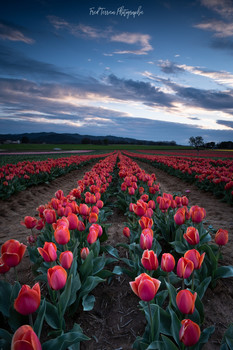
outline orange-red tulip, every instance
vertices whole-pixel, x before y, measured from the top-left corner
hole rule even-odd
[[[69,223],[69,228],[70,230],[74,230],[77,229],[79,220],[77,215],[73,213],[69,213],[67,217],[67,219]]]
[[[91,228],[90,226],[89,231],[89,232],[87,236],[87,242],[90,244],[92,244],[97,240],[98,236],[98,229],[93,227]]]
[[[102,227],[98,224],[92,224],[89,229],[89,230],[94,229],[98,230],[98,237],[102,236],[103,232],[103,231]]]
[[[192,294],[189,290],[186,289],[184,290],[179,291],[176,297],[176,302],[179,309],[181,313],[186,314],[193,314],[195,307],[195,302],[197,295],[197,293]]]
[[[54,232],[54,236],[57,243],[63,245],[67,244],[69,242],[70,238],[70,233],[69,229],[65,226],[58,226]]]
[[[44,217],[47,223],[50,224],[51,224],[56,222],[56,212],[52,209],[45,209],[43,212]]]
[[[186,258],[182,257],[178,260],[177,267],[177,275],[181,278],[185,279],[189,277],[192,273],[194,269],[194,265],[192,261]]]
[[[204,252],[201,256],[200,253],[195,249],[191,249],[193,250],[188,250],[184,255],[184,257],[192,261],[194,265],[194,269],[200,269],[205,256],[205,254]]]
[[[4,274],[10,270],[10,267],[3,262],[2,257],[0,257],[0,274]]]
[[[174,269],[175,265],[175,260],[173,256],[169,253],[163,253],[162,255],[161,264],[161,268],[163,271],[170,272]]]
[[[86,204],[82,203],[79,205],[79,214],[85,217],[89,215],[90,209]]]
[[[183,236],[187,242],[191,245],[195,245],[199,243],[200,239],[198,230],[194,227],[191,227],[191,226],[187,228],[186,232]]]
[[[98,216],[95,212],[91,212],[89,215],[89,223],[94,223],[98,221]]]
[[[136,277],[135,281],[129,283],[133,291],[141,300],[146,301],[151,301],[155,296],[160,286],[161,282],[157,279],[151,277],[145,273],[142,273],[142,274],[137,277]]]
[[[144,268],[148,270],[155,270],[157,269],[159,264],[158,261],[157,256],[154,252],[153,250],[147,250],[149,249],[145,250],[144,251],[142,257],[141,262]]]
[[[145,231],[148,229],[144,229],[146,230],[143,230],[140,236],[140,246],[143,250],[147,249],[151,249],[153,241],[153,236],[148,232]]]
[[[43,248],[40,247],[36,249],[38,249],[38,251],[43,258],[46,262],[51,262],[56,260],[57,258],[57,246],[52,242],[45,242]]]
[[[59,257],[59,261],[60,261],[62,267],[66,269],[69,269],[71,267],[73,260],[73,253],[70,251],[65,251],[61,253]]]
[[[194,206],[192,206],[189,211],[191,219],[194,223],[198,223],[202,222],[206,215],[206,213],[205,209],[200,207],[196,205]]]
[[[220,229],[216,232],[215,237],[215,243],[219,245],[220,246],[226,245],[228,242],[228,231],[223,229]]]
[[[10,239],[3,244],[1,248],[2,259],[3,263],[10,267],[14,267],[18,265],[22,259],[22,257],[23,257],[27,247],[23,244],[18,241],[19,240]]]
[[[177,225],[181,225],[185,223],[186,217],[186,215],[184,207],[180,207],[182,208],[179,208],[176,212],[174,216],[174,220]]]
[[[140,217],[142,218],[138,221],[142,229],[142,230],[146,228],[152,228],[153,224],[153,219],[148,217],[142,216],[144,217]]]
[[[136,215],[141,216],[145,215],[147,208],[147,204],[143,201],[142,200],[138,200],[136,204],[133,205],[133,210]]]
[[[23,285],[17,297],[14,302],[14,307],[16,311],[23,315],[27,315],[31,314],[37,310],[40,305],[41,298],[41,294],[40,287],[39,283],[37,283],[31,288],[27,285]]]
[[[65,286],[67,278],[67,273],[65,269],[61,266],[57,265],[53,267],[48,269],[47,273],[47,277],[50,288],[54,289],[55,290],[59,290],[63,288]]]
[[[31,327],[32,326],[26,325],[24,325],[19,328],[16,331],[13,336],[11,344],[11,350],[42,350],[42,347],[40,342],[36,334]]]
[[[185,319],[181,321],[181,323],[182,325],[179,333],[179,337],[180,341],[184,343],[184,345],[188,347],[191,346],[195,345],[199,340],[201,333],[199,325],[189,319]]]
[[[83,221],[79,220],[77,229],[79,230],[77,231],[81,231],[80,232],[85,230],[85,225]]]

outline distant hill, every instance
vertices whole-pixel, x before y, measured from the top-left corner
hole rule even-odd
[[[40,144],[44,143],[49,144],[106,144],[128,144],[151,145],[176,145],[175,141],[168,142],[164,141],[158,141],[158,142],[143,140],[139,140],[131,138],[118,137],[109,135],[105,136],[101,136],[81,135],[77,133],[73,134],[69,133],[42,132],[40,133],[34,133],[12,134],[0,134],[0,143],[4,143],[8,141],[15,141],[19,140],[22,143],[29,143]]]

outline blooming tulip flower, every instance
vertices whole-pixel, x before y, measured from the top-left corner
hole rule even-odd
[[[199,340],[201,333],[199,325],[189,319],[185,319],[181,321],[182,326],[179,332],[179,337],[180,341],[184,343],[184,345],[188,347],[191,346],[195,345]]]
[[[80,215],[85,217],[89,215],[90,209],[86,204],[82,203],[79,205],[79,213]]]
[[[177,210],[175,215],[174,216],[174,220],[177,225],[181,225],[185,223],[186,217],[185,209],[182,207]]]
[[[169,253],[164,253],[162,254],[161,265],[161,269],[166,272],[170,272],[174,269],[175,265],[175,260],[173,256]]]
[[[133,205],[133,210],[136,215],[141,216],[145,215],[147,208],[147,204],[142,200],[138,200],[136,204]]]
[[[130,229],[128,227],[124,227],[123,231],[123,235],[128,238],[130,237]]]
[[[46,262],[51,262],[56,260],[57,258],[57,246],[52,242],[45,242],[45,243],[42,249],[41,247],[37,248],[37,249],[39,253],[43,258]]]
[[[215,243],[219,245],[220,246],[226,245],[228,241],[228,231],[223,229],[220,229],[216,232],[215,237]]]
[[[198,230],[194,227],[191,227],[191,226],[187,228],[186,232],[183,236],[188,243],[192,245],[195,245],[199,243],[200,239]]]
[[[95,212],[91,212],[89,215],[89,223],[94,223],[98,221],[98,216]]]
[[[189,290],[185,289],[186,290],[180,290],[177,295],[176,298],[176,302],[179,309],[181,313],[186,314],[193,314],[195,307],[195,302],[197,295],[197,293],[192,294]]]
[[[65,226],[58,226],[54,232],[54,236],[57,243],[63,245],[67,244],[69,242],[70,238],[70,233],[69,229]]]
[[[73,253],[70,251],[65,251],[61,253],[59,257],[59,260],[63,268],[68,269],[71,267],[73,260]]]
[[[36,334],[33,330],[31,326],[27,325],[23,325],[17,329],[13,336],[11,344],[11,350],[42,350],[42,347],[40,342]]]
[[[148,270],[155,270],[157,269],[159,264],[158,261],[157,256],[154,252],[153,250],[147,250],[149,249],[145,250],[144,251],[142,257],[141,262],[144,268]]]
[[[142,273],[142,274],[137,277],[136,277],[135,281],[129,283],[133,291],[141,300],[146,301],[151,301],[155,296],[160,286],[161,282],[157,279],[151,277],[145,273]]]
[[[190,260],[186,258],[182,257],[178,260],[177,267],[177,275],[181,278],[185,279],[189,277],[192,273],[194,269],[194,263]]]
[[[90,244],[92,244],[97,240],[98,236],[98,229],[94,227],[91,228],[90,226],[89,231],[89,232],[87,236],[87,242]]]
[[[55,290],[59,290],[61,289],[65,286],[67,278],[67,273],[65,269],[61,266],[57,265],[53,267],[48,269],[47,273],[47,277],[50,288]]]
[[[82,248],[80,253],[81,259],[85,260],[89,254],[89,248],[87,247],[83,247],[85,248]]]
[[[16,311],[23,315],[27,315],[31,314],[37,310],[40,305],[41,298],[41,294],[40,287],[39,283],[37,283],[31,288],[27,285],[23,285],[17,297],[14,302],[14,307]]]
[[[205,254],[204,252],[201,256],[200,253],[195,249],[191,249],[193,250],[188,250],[184,255],[184,257],[192,261],[194,265],[194,269],[200,269],[205,256]]]
[[[93,229],[93,228],[98,230],[98,237],[102,236],[103,232],[103,231],[102,227],[98,224],[92,224],[89,229],[89,230]]]
[[[104,202],[102,200],[98,200],[96,203],[96,206],[99,208],[97,209],[102,209],[104,205]]]
[[[37,220],[35,217],[27,216],[25,216],[24,221],[21,221],[21,224],[25,226],[26,228],[30,229],[34,228],[37,224],[38,221]]]
[[[146,228],[152,228],[153,224],[153,219],[148,217],[142,216],[144,217],[140,217],[142,218],[138,221],[142,229],[142,230]]]
[[[196,205],[194,206],[192,206],[189,211],[191,218],[191,219],[194,223],[198,223],[202,222],[206,215],[206,213],[205,209],[200,207]]]
[[[188,206],[188,202],[189,202],[187,197],[186,196],[182,196],[181,199],[182,205],[184,206]]]
[[[3,244],[1,248],[1,252],[2,256],[1,256],[3,263],[10,267],[14,267],[18,265],[22,259],[22,257],[23,257],[27,247],[23,244],[18,241],[19,240],[10,239]]]

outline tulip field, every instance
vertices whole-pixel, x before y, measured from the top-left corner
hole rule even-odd
[[[149,349],[168,350],[233,349],[233,318],[232,308],[233,288],[232,243],[233,163],[230,158],[203,158],[174,155],[173,156],[114,151],[110,153],[94,155],[76,156],[40,161],[22,161],[16,164],[5,164],[0,170],[0,195],[2,218],[0,269],[0,349],[25,350],[64,350],[87,349],[106,350]],[[214,207],[214,213],[210,208],[209,201]]]

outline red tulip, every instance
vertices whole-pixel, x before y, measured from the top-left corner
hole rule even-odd
[[[142,218],[138,221],[142,229],[142,230],[146,228],[152,228],[153,224],[153,219],[148,217],[142,216],[144,217],[140,217]]]
[[[143,201],[142,200],[138,200],[136,204],[133,205],[133,210],[136,215],[141,216],[145,215],[147,208],[147,204]]]
[[[96,203],[96,206],[99,208],[97,209],[102,209],[104,205],[104,202],[102,200],[98,200]]]
[[[66,270],[62,267],[58,265],[48,269],[47,273],[47,277],[50,288],[54,289],[55,290],[59,290],[63,288],[65,286],[67,278],[67,274]]]
[[[187,197],[186,196],[182,196],[181,199],[182,205],[184,206],[188,206],[188,202],[189,202]]]
[[[215,243],[219,245],[220,246],[226,245],[228,242],[228,231],[223,229],[219,229],[216,233],[215,238]]]
[[[192,261],[186,258],[182,257],[178,260],[177,267],[177,275],[181,278],[185,279],[189,277],[192,273],[194,269],[194,265]]]
[[[27,315],[31,314],[37,310],[39,308],[41,299],[41,294],[40,287],[39,283],[37,283],[31,288],[27,285],[23,285],[20,290],[18,295],[14,302],[14,307],[16,311],[23,315]]]
[[[57,258],[57,246],[52,242],[45,242],[45,243],[42,249],[41,247],[37,248],[37,249],[40,254],[46,262],[51,262],[56,260]]]
[[[52,223],[56,222],[56,212],[52,209],[45,209],[43,212],[44,217],[46,221],[48,224],[52,224]]]
[[[129,187],[128,190],[128,194],[130,195],[134,195],[135,193],[135,189],[133,187]]]
[[[1,248],[2,259],[3,263],[10,267],[14,267],[18,265],[22,259],[22,257],[23,257],[27,247],[23,244],[18,241],[19,240],[10,239],[3,244]]]
[[[194,206],[192,206],[189,211],[191,218],[191,219],[194,223],[198,223],[202,222],[206,215],[206,213],[205,209],[200,207],[196,205]]]
[[[89,254],[89,248],[85,247],[83,248],[82,248],[80,253],[81,259],[85,260]]]
[[[123,235],[128,238],[130,237],[130,229],[128,227],[124,227],[123,231]]]
[[[140,238],[140,246],[143,250],[147,249],[151,249],[153,241],[153,236],[149,233],[145,231],[148,229],[146,229],[142,231]]]
[[[61,253],[59,257],[59,260],[63,268],[68,269],[71,267],[73,260],[73,253],[70,251],[65,251]]]
[[[159,264],[158,261],[157,256],[154,252],[153,250],[147,250],[149,249],[145,250],[144,251],[142,257],[141,262],[144,268],[148,270],[155,270],[157,269]]]
[[[35,217],[27,216],[24,219],[24,221],[21,221],[21,224],[25,226],[26,228],[31,229],[35,227],[36,226],[38,221],[37,220]]]
[[[201,266],[205,256],[205,254],[204,252],[201,256],[200,253],[195,249],[191,249],[193,250],[188,250],[184,255],[184,257],[192,261],[194,265],[194,269],[197,270],[195,269],[200,269]]]
[[[135,281],[129,283],[133,291],[141,300],[146,301],[151,301],[155,296],[160,286],[161,282],[157,279],[151,277],[145,273],[142,273],[142,274],[137,277],[136,277]]]
[[[79,206],[79,214],[85,217],[89,215],[90,209],[86,204],[81,203]]]
[[[16,331],[13,336],[11,344],[11,350],[42,350],[42,347],[40,342],[36,334],[31,327],[32,326],[26,325],[24,325],[19,328]]]
[[[89,223],[94,223],[98,221],[98,216],[95,212],[91,212],[89,215]]]
[[[54,236],[57,243],[63,245],[67,244],[69,242],[70,238],[70,233],[69,229],[65,226],[58,226],[54,232]]]
[[[179,334],[179,337],[180,341],[184,343],[184,345],[188,347],[191,346],[195,345],[199,340],[201,333],[199,325],[192,321],[188,319],[185,319],[181,321],[181,325],[182,324]]]
[[[193,314],[195,307],[195,302],[197,295],[197,293],[192,294],[189,290],[186,289],[184,290],[179,291],[176,297],[176,302],[179,309],[181,313],[186,314]]]
[[[92,244],[97,240],[98,236],[98,229],[93,227],[91,228],[90,226],[89,231],[89,232],[87,236],[87,242],[90,244]]]
[[[194,227],[191,227],[191,226],[187,228],[186,232],[183,236],[188,243],[192,245],[195,245],[199,243],[200,239],[198,230]]]
[[[162,255],[161,264],[161,268],[163,271],[170,272],[174,269],[175,265],[175,260],[173,256],[169,253],[165,253]]]
[[[186,217],[185,209],[182,207],[177,210],[175,215],[174,216],[174,220],[177,225],[181,225],[185,223]]]
[[[77,231],[81,231],[80,232],[85,230],[85,225],[83,221],[79,220],[77,229],[79,230]]]
[[[69,213],[67,217],[67,219],[69,223],[69,228],[70,230],[74,230],[77,229],[79,220],[77,215],[73,213]]]

